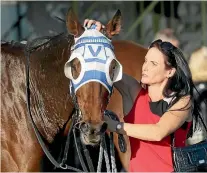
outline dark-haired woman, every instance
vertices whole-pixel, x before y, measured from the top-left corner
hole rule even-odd
[[[145,61],[142,68],[142,75],[141,82],[136,81],[135,79],[125,74],[123,76],[122,80],[114,84],[121,94],[123,99],[123,105],[126,123],[122,123],[114,121],[107,117],[105,117],[105,121],[108,125],[108,129],[115,132],[125,134],[130,137],[131,153],[131,158],[129,166],[129,172],[173,172],[173,163],[171,147],[171,134],[174,134],[175,146],[180,147],[185,146],[186,137],[193,118],[193,110],[195,113],[193,97],[193,84],[190,70],[186,61],[182,53],[179,49],[168,42],[163,42],[160,40],[155,40],[149,47],[149,49],[145,57]],[[89,28],[91,24],[96,24],[98,31],[102,29],[103,25],[93,20],[86,20],[85,23]]]

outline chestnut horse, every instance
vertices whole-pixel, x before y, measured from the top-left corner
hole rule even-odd
[[[74,37],[79,38],[84,33],[84,29],[73,12],[69,11],[66,19],[67,29],[74,35],[66,34],[61,34],[54,37],[48,37],[34,41],[30,47],[35,47],[30,54],[29,68],[30,74],[29,80],[30,84],[30,94],[31,98],[30,103],[32,117],[47,147],[51,148],[55,148],[59,151],[53,144],[58,143],[67,135],[70,124],[69,118],[74,109],[74,104],[69,92],[69,81],[65,76],[63,69],[71,54],[71,49],[75,42]],[[25,54],[25,44],[10,42],[12,43],[1,43],[1,172],[33,172],[44,171],[45,164],[45,155],[34,132],[27,110],[26,79],[27,75],[25,69],[27,66],[27,57]],[[77,101],[82,113],[82,123],[81,127],[85,132],[82,141],[89,145],[99,145],[100,137],[93,131],[99,131],[102,125],[103,110],[107,109],[111,110],[117,114],[122,122],[123,120],[122,98],[115,89],[107,106],[109,92],[101,83],[93,82],[89,82],[78,89],[76,93]],[[147,49],[132,42],[126,41],[112,41],[114,47],[116,59],[123,65],[123,71],[139,80],[141,76],[141,69]],[[106,35],[109,37],[119,33],[121,25],[121,15],[119,11],[107,25]],[[123,167],[127,170],[130,156],[130,145],[127,137],[125,136],[127,143],[127,153],[120,152],[117,140],[117,135],[115,134],[114,142]],[[74,59],[72,66],[73,69],[72,74],[76,78],[81,69],[80,63]],[[110,64],[110,77],[113,77],[113,63]],[[77,153],[72,153],[75,155],[70,155],[69,166]],[[96,152],[96,146],[93,146],[90,150]],[[45,169],[47,171],[53,169]]]

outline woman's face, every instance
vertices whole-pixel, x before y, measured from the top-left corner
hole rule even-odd
[[[155,47],[153,47],[149,49],[148,52],[145,57],[145,61],[142,67],[142,75],[141,82],[144,84],[151,85],[156,84],[160,84],[168,80],[168,78],[172,76],[172,68],[171,69],[166,67],[165,60],[166,59],[164,54],[157,48]]]

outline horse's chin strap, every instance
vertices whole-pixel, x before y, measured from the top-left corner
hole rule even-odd
[[[70,93],[72,100],[73,103],[76,110],[80,110],[77,100],[77,98],[75,94],[75,91],[72,81],[70,81],[70,86],[69,87]],[[80,112],[79,111],[79,113],[80,113]]]

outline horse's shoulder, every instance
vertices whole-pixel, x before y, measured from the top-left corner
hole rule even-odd
[[[113,43],[112,44],[116,47],[114,48],[122,46],[134,48],[145,51],[147,51],[147,49],[143,46],[139,44],[135,43],[137,42],[126,40],[115,40],[111,42]]]
[[[118,54],[123,54],[127,55],[126,54],[132,58],[130,59],[136,58],[137,60],[137,56],[140,57],[145,57],[145,56],[147,52],[147,48],[143,47],[143,46],[136,43],[132,41],[124,40],[117,40],[112,42],[115,48],[115,52],[118,56]]]

